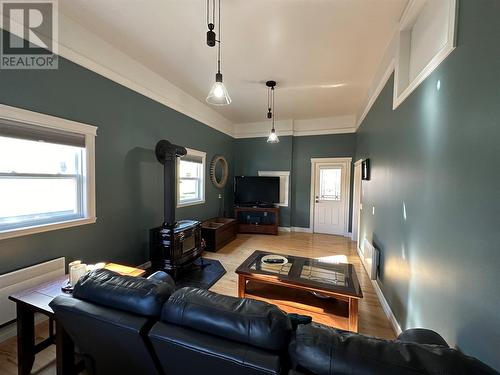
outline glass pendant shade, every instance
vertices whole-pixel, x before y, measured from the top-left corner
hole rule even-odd
[[[219,106],[228,105],[231,103],[231,99],[226,88],[225,87],[222,81],[222,75],[219,76],[220,72],[216,76],[216,82],[212,86],[206,99],[206,101],[210,104]]]
[[[279,139],[274,128],[274,126],[271,131],[267,140],[267,143],[279,143]]]

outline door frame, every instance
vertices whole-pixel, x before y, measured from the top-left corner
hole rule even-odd
[[[352,157],[340,157],[338,158],[311,158],[311,172],[310,195],[310,229],[313,234],[314,232],[314,215],[315,191],[316,169],[317,164],[343,164],[345,168],[346,174],[343,183],[343,187],[346,194],[346,199],[344,203],[344,236],[349,237],[349,216],[350,212],[349,208],[351,184],[351,177]]]
[[[363,159],[358,159],[354,164],[353,187],[353,199],[351,231],[352,234],[351,239],[357,242],[359,248],[360,228],[360,224],[362,205],[362,175],[359,176],[359,179],[356,179],[356,174],[355,172],[357,167],[361,168],[361,166]],[[354,232],[356,227],[356,237]],[[357,215],[354,213],[357,212]]]

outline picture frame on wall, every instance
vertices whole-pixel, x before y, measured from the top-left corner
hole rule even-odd
[[[362,180],[370,180],[370,160],[369,158],[362,160]]]

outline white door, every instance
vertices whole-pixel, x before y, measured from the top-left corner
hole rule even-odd
[[[345,164],[323,163],[317,163],[315,170],[315,185],[314,189],[315,193],[314,208],[314,232],[327,234],[344,235],[345,227],[345,215],[347,195],[344,180],[346,176]]]

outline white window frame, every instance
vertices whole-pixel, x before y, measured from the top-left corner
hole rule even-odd
[[[59,222],[49,223],[29,226],[0,231],[0,240],[15,237],[28,235],[87,224],[91,224],[96,222],[95,175],[95,139],[97,132],[97,127],[40,113],[9,106],[0,104],[0,121],[13,121],[18,123],[37,126],[41,128],[60,130],[80,134],[85,136],[85,153],[82,162],[84,166],[85,184],[85,196],[83,197],[84,205],[83,209],[85,217],[71,220],[63,220]]]
[[[457,24],[458,4],[458,0],[410,0],[401,18],[398,34],[395,68],[395,73],[393,99],[393,109],[397,108],[447,57],[456,47]],[[415,25],[420,19],[425,7],[431,1],[446,1],[448,6],[447,13],[447,23],[444,25],[446,42],[439,50],[435,51],[432,58],[428,61],[426,65],[419,70],[413,79],[410,78],[410,67],[415,57],[411,56],[411,44],[412,32]],[[425,20],[426,22],[439,21],[445,21],[435,18],[438,16],[433,14],[434,20]]]
[[[180,170],[180,162],[182,158],[177,158],[177,167],[176,169],[177,173],[176,177],[177,203],[176,207],[178,208],[196,205],[203,204],[205,203],[206,179],[206,152],[196,150],[188,148],[186,148],[187,152],[186,156],[192,156],[201,157],[202,161],[202,171],[200,189],[200,199],[192,200],[181,202],[180,197],[180,178],[179,174]]]
[[[280,197],[280,201],[279,206],[282,207],[288,207],[289,205],[289,197],[290,171],[258,171],[258,176],[280,177],[280,192],[282,187],[284,187],[285,195],[283,198],[283,203],[281,203],[282,197]]]

